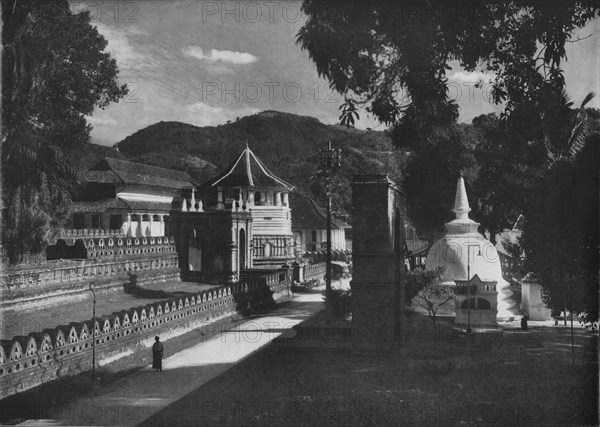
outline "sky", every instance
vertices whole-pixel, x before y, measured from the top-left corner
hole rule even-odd
[[[213,126],[266,110],[275,110],[314,117],[327,124],[338,123],[342,97],[330,89],[327,81],[319,77],[314,64],[295,42],[296,35],[306,19],[300,11],[301,2],[275,1],[128,1],[70,2],[73,12],[89,11],[94,25],[108,41],[107,49],[116,60],[120,71],[118,80],[129,87],[129,95],[103,110],[97,109],[88,120],[92,125],[92,142],[110,146],[138,130],[160,121],[177,121],[200,126]],[[583,40],[567,44],[567,61],[564,66],[568,93],[577,105],[589,91],[600,92],[600,22],[596,19],[575,35]],[[460,122],[469,122],[478,115],[493,112],[500,112],[502,107],[491,104],[486,87],[475,89],[473,84],[491,77],[480,72],[466,73],[455,63],[448,75],[450,87],[449,95],[459,103]],[[362,110],[356,127],[383,130],[385,126],[377,122]],[[589,105],[600,109],[600,95]]]

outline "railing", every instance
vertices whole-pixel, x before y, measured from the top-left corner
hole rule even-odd
[[[85,259],[100,258],[120,258],[131,256],[173,252],[174,253],[176,249],[174,237],[120,237],[116,236],[106,237],[89,236],[81,239],[82,244],[77,242],[72,246],[60,242],[54,245],[48,247],[47,252],[48,259],[58,259],[81,258]]]
[[[62,237],[74,238],[89,237],[116,237],[118,236],[125,237],[125,235],[121,229],[62,229],[60,235]]]
[[[302,254],[302,258],[309,259],[314,263],[317,263],[325,261],[327,257],[327,252],[324,250],[320,251],[314,252],[309,251]],[[332,261],[348,261],[352,256],[352,252],[348,250],[342,251],[343,250],[338,250],[332,249]]]
[[[317,280],[321,280],[325,276],[326,272],[326,263],[323,262],[315,264],[309,264],[304,267],[304,277],[306,281]]]
[[[253,248],[253,254],[255,258],[289,258],[293,253],[293,237],[287,236],[259,236],[253,238],[252,242]],[[268,244],[270,253],[265,253],[265,248]]]

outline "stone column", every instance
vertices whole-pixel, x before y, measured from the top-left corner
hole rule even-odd
[[[281,206],[281,193],[279,192],[275,192],[274,195],[274,205],[277,206]]]
[[[165,234],[164,214],[159,214],[159,225],[160,223],[159,230],[159,234],[160,236],[164,236]]]
[[[400,334],[400,324],[403,307],[403,279],[404,275],[403,248],[405,239],[403,222],[400,216],[404,198],[396,186],[386,175],[361,175],[355,177],[352,188],[354,216],[353,231],[353,279],[351,283],[352,293],[352,340],[353,348],[360,351],[378,351],[391,348]]]
[[[132,236],[132,229],[131,231],[132,223],[132,215],[133,214],[129,213],[127,215],[127,236]]]
[[[224,208],[223,197],[223,190],[220,188],[218,188],[217,199],[217,209],[222,209]]]
[[[149,232],[148,236],[153,236],[153,232],[152,228],[153,224],[153,214],[148,214],[149,221],[148,228]]]

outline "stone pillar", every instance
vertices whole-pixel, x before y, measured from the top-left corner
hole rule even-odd
[[[153,216],[152,214],[148,214],[149,221],[148,228],[148,236],[153,236],[153,229],[152,231],[153,223]]]
[[[220,188],[218,188],[217,199],[217,209],[222,209],[224,208],[223,197],[223,190]]]
[[[165,236],[165,233],[164,214],[159,214],[159,221],[160,225],[159,230],[159,235],[161,236]]]
[[[284,206],[288,206],[289,204],[289,199],[288,195],[290,195],[286,192],[283,192],[282,195],[282,203]]]
[[[356,175],[352,186],[354,215],[353,230],[353,279],[351,283],[352,293],[352,345],[355,350],[378,351],[391,348],[400,334],[401,321],[404,305],[404,296],[403,282],[404,274],[403,251],[405,238],[403,222],[400,215],[404,203],[403,196],[396,185],[385,175]]]
[[[125,232],[123,233],[126,234],[127,236],[131,236],[131,213],[127,213],[127,228]]]
[[[279,192],[275,192],[274,195],[274,205],[277,206],[281,206],[281,193]]]

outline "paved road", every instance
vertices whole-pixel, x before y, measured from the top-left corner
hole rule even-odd
[[[323,308],[322,296],[319,292],[307,294],[297,294],[293,300],[284,304],[278,309],[263,317],[257,317],[246,320],[204,342],[198,343],[163,360],[163,372],[158,373],[153,371],[150,366],[127,375],[110,384],[95,387],[87,396],[77,398],[54,411],[55,417],[42,420],[29,420],[18,425],[136,425],[160,410],[206,383],[282,334],[292,337],[294,333],[291,328]],[[169,346],[169,341],[165,341],[165,346]]]

